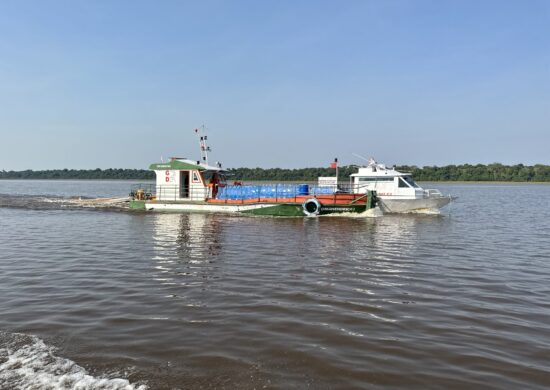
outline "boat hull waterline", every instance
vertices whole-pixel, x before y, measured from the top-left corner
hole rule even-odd
[[[214,204],[207,202],[164,202],[132,200],[129,207],[137,210],[167,212],[190,212],[237,213],[261,216],[275,216],[298,217],[323,215],[352,213],[356,214],[363,213],[367,210],[372,208],[374,202],[370,202],[362,204],[325,204],[319,203],[320,207],[314,212],[309,213],[303,203],[261,203],[239,204]]]
[[[379,198],[379,207],[386,213],[409,213],[423,211],[438,211],[450,203],[454,198],[450,196],[442,196],[440,197],[434,197],[414,199],[397,199]]]

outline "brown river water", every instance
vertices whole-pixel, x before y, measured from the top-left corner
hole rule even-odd
[[[442,215],[386,215],[376,218],[323,217],[317,218],[274,218],[203,214],[158,214],[129,211],[117,208],[76,207],[67,201],[79,197],[114,197],[127,195],[129,182],[81,181],[0,181],[0,389],[465,389],[546,389],[550,387],[550,185],[434,184],[436,188],[459,197]]]

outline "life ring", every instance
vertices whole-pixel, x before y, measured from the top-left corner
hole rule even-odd
[[[306,216],[314,216],[319,215],[321,208],[321,203],[315,198],[309,198],[304,201],[302,205],[303,211]]]

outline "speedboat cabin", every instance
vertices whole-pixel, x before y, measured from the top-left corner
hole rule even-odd
[[[393,196],[423,197],[423,189],[415,182],[410,173],[402,173],[397,171],[393,168],[388,168],[384,165],[371,162],[368,166],[359,168],[357,173],[351,174],[351,183],[352,187],[356,193],[365,193],[368,191],[377,191],[378,196]]]

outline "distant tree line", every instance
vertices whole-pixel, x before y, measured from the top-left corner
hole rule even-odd
[[[0,171],[0,179],[116,179],[123,180],[127,179],[144,180],[155,180],[155,174],[153,171],[140,169],[113,169],[111,168],[102,170],[98,168],[91,170],[59,169],[60,170],[45,170],[35,171],[31,170],[17,171]]]
[[[412,173],[415,179],[419,181],[500,181],[523,182],[550,182],[550,166],[539,164],[532,166],[527,166],[520,164],[511,166],[495,163],[490,165],[477,164],[449,165],[440,167],[434,166],[419,167],[415,166],[396,166],[397,171]],[[19,171],[0,171],[0,179],[108,179],[155,180],[155,175],[153,171],[140,169],[97,169],[90,170],[80,170],[68,169],[35,171],[31,170]],[[267,169],[261,168],[229,168],[228,173],[230,180],[298,181],[316,181],[319,176],[335,176],[335,170],[330,168],[307,168],[293,169],[271,168]],[[357,166],[341,166],[339,170],[339,179],[344,180],[348,179],[349,175],[357,171]]]
[[[441,167],[431,166],[418,167],[414,166],[400,166],[395,168],[404,172],[411,172],[416,180],[421,181],[501,181],[524,182],[550,182],[550,166],[539,164],[532,166],[527,166],[520,164],[510,166],[496,163],[485,165],[481,164],[473,165],[468,164],[458,165],[449,165]]]
[[[412,173],[416,181],[501,181],[524,182],[550,182],[550,166],[538,164],[533,166],[527,166],[520,164],[511,166],[495,163],[487,165],[480,164],[474,165],[466,164],[462,165],[430,166],[419,167],[415,166],[396,166],[397,171]],[[254,168],[237,168],[228,170],[236,180],[291,180],[316,181],[319,176],[335,176],[335,170],[330,168],[314,168],[288,169],[274,168],[270,169]],[[346,180],[350,174],[357,172],[357,166],[344,166],[339,168],[339,179]]]

